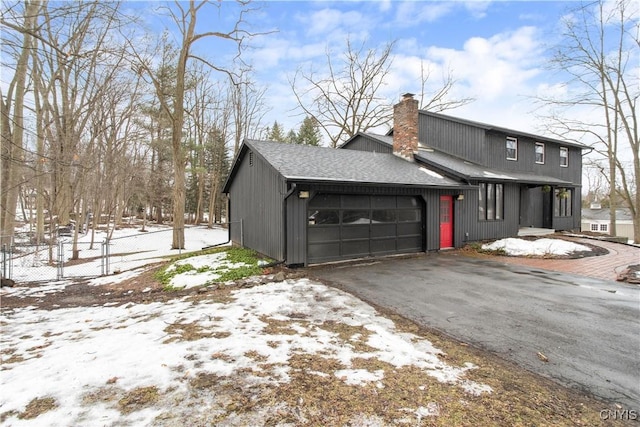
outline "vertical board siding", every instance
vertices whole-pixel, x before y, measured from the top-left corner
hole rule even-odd
[[[487,133],[487,149],[482,164],[495,169],[553,177],[579,185],[581,181],[582,162],[581,149],[574,147],[569,147],[569,167],[560,167],[560,144],[542,141],[545,145],[545,164],[536,164],[535,159],[535,143],[540,141],[526,137],[520,137],[516,134],[510,135],[495,133]],[[516,161],[506,159],[506,140],[507,136],[517,137],[518,141],[518,157]]]
[[[518,184],[505,183],[504,186],[504,219],[499,221],[482,221],[478,220],[478,190],[464,190],[464,201],[456,201],[454,208],[457,222],[453,224],[457,246],[472,241],[478,241],[517,236],[519,228],[520,204],[520,189]]]
[[[281,175],[257,155],[253,155],[253,165],[249,164],[247,152],[242,159],[229,191],[230,208],[231,216],[231,237],[233,242],[248,247],[277,260],[282,260],[284,256],[284,222],[283,197],[286,191],[286,185]]]
[[[419,117],[419,141],[428,146],[475,163],[483,164],[485,148],[484,130],[473,126],[422,114]]]
[[[286,199],[287,212],[286,210],[287,220],[286,228],[287,236],[286,261],[287,265],[305,265],[307,260],[307,219],[308,221],[307,211],[308,199],[300,199],[296,190]]]
[[[382,143],[366,135],[356,135],[351,141],[340,148],[345,149],[370,152],[383,153],[391,154],[393,150],[391,146]]]

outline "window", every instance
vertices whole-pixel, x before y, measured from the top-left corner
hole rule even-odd
[[[507,137],[506,144],[506,156],[507,160],[516,160],[517,162],[517,157],[518,143],[516,138],[511,137]]]
[[[600,232],[607,233],[608,231],[608,224],[604,223],[591,223],[590,226],[590,231],[595,232]]]
[[[503,220],[504,193],[503,184],[495,183],[481,183],[479,186],[479,214],[478,219],[482,221],[499,220]]]
[[[554,191],[554,215],[557,217],[568,217],[572,216],[572,190],[563,188],[556,188]]]
[[[567,147],[560,147],[560,166],[563,167],[568,167],[569,163],[569,151]]]
[[[544,164],[545,162],[545,147],[544,143],[537,143],[539,142],[535,143],[535,162],[538,164]]]

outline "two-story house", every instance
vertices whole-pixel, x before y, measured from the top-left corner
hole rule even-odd
[[[526,133],[419,110],[417,101],[408,93],[394,108],[394,129],[387,135],[364,133],[357,134],[338,149],[292,145],[265,141],[245,140],[235,160],[223,191],[229,195],[230,238],[234,241],[291,265],[305,265],[322,262],[382,255],[426,251],[462,246],[467,242],[516,236],[521,228],[528,227],[568,230],[580,228],[580,198],[582,146]]]

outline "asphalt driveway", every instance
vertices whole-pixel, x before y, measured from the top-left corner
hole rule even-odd
[[[636,286],[467,257],[454,253],[440,253],[407,258],[389,258],[374,261],[312,268],[310,274],[351,292],[364,300],[392,310],[418,323],[497,354],[529,370],[554,379],[565,385],[623,405],[627,409],[640,410],[640,287]],[[548,357],[548,362],[541,361],[538,352]]]

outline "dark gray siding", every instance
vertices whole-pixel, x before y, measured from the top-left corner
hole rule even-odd
[[[484,129],[465,124],[444,119],[420,114],[419,117],[419,141],[426,145],[440,150],[446,153],[460,157],[466,160],[481,164],[483,164],[485,147]]]
[[[298,195],[298,191],[293,191],[286,201],[287,229],[286,227],[287,248],[286,261],[287,265],[303,265],[306,263],[307,245],[307,209],[308,199],[301,199]]]
[[[386,144],[384,144],[376,140],[365,135],[356,135],[351,141],[340,148],[361,151],[383,153],[392,154],[392,147]]]
[[[242,158],[235,176],[229,190],[230,218],[230,235],[233,242],[248,247],[277,260],[284,260],[284,209],[283,198],[286,192],[286,185],[281,175],[257,155],[253,155],[253,165],[249,160],[249,150],[247,149]]]
[[[510,135],[488,132],[487,141],[484,157],[480,163],[494,169],[554,177],[577,184],[581,184],[582,157],[580,148],[569,147],[569,167],[560,167],[560,149],[561,145],[550,142],[545,142],[545,159],[544,164],[538,164],[535,160],[535,139],[520,137],[516,134]],[[508,136],[518,138],[518,149],[517,160],[506,160],[506,140]]]
[[[454,230],[457,244],[470,241],[477,241],[517,236],[519,227],[520,200],[519,202],[520,186],[517,184],[512,184],[508,183],[504,185],[504,220],[498,221],[482,221],[478,220],[478,190],[468,190],[463,193],[465,197],[463,201],[456,201],[454,206],[455,216]]]

